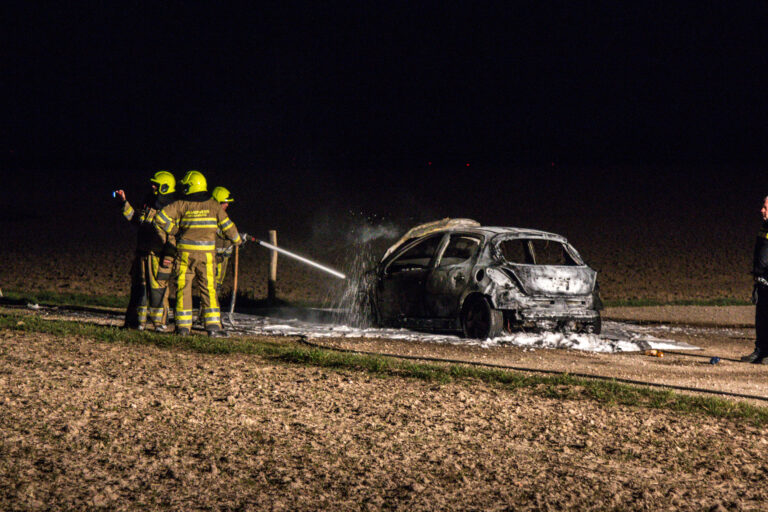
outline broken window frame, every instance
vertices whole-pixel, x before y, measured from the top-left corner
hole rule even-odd
[[[586,264],[581,258],[578,252],[568,242],[541,237],[522,237],[518,238],[506,238],[499,240],[494,243],[494,252],[498,259],[504,263],[512,265],[551,266],[564,266],[568,267],[575,266],[585,266]],[[559,244],[566,259],[566,262],[569,257],[572,263],[560,264],[559,265],[538,263],[537,258],[536,251],[533,245],[532,241],[540,241]],[[504,252],[500,246],[505,242],[519,241],[524,245],[526,262],[518,262],[508,261],[504,256]]]
[[[442,247],[439,249],[436,261],[434,266],[435,268],[454,265],[460,265],[477,258],[478,255],[482,252],[483,242],[483,238],[475,234],[465,233],[449,233],[447,236],[447,241],[442,242]],[[473,254],[469,257],[457,262],[445,264],[443,260],[445,253],[453,240],[463,238],[470,239],[476,242],[476,247]]]
[[[384,269],[384,275],[390,275],[396,273],[417,270],[423,270],[432,268],[436,256],[440,251],[445,236],[444,232],[439,234],[431,235],[415,241],[405,247],[397,254],[393,257],[391,261],[387,263]],[[407,255],[412,250],[434,239],[438,240],[433,253],[425,266],[418,265],[406,266],[393,270],[392,266],[396,264],[399,260]]]

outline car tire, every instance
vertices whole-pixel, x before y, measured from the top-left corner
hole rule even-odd
[[[476,339],[485,339],[498,337],[503,332],[503,312],[493,308],[488,300],[484,297],[475,297],[469,299],[465,304],[462,310],[461,321],[464,337]]]
[[[601,317],[599,315],[594,321],[587,323],[583,326],[583,332],[591,334],[599,335],[601,333],[602,325]]]

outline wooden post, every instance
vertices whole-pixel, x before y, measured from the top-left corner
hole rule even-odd
[[[270,260],[268,284],[268,303],[276,303],[276,290],[277,268],[277,263],[278,255],[277,251],[272,250]],[[276,230],[269,230],[269,241],[272,245],[277,246],[277,239]]]

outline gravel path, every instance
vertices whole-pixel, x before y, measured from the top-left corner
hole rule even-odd
[[[647,307],[633,307],[607,308],[603,313],[604,318],[608,319],[651,322],[658,323],[715,326],[725,326],[754,327],[755,306],[649,306]]]

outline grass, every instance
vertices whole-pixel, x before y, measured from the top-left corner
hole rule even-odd
[[[32,303],[41,303],[49,305],[95,306],[99,306],[117,308],[125,308],[128,304],[128,297],[123,295],[95,295],[83,293],[44,291],[22,291],[11,289],[9,290],[3,290],[3,297],[0,301],[8,303],[17,303],[21,304]]]
[[[768,425],[768,408],[712,397],[682,395],[669,390],[660,390],[616,382],[578,378],[567,374],[544,376],[491,368],[475,367],[456,364],[421,363],[389,357],[358,354],[306,347],[288,338],[275,342],[251,338],[209,338],[205,336],[182,337],[145,331],[133,331],[80,322],[43,319],[35,314],[0,311],[0,329],[45,333],[57,336],[84,336],[104,342],[117,342],[154,345],[162,348],[188,350],[209,354],[250,354],[289,364],[369,372],[374,375],[413,378],[439,383],[479,381],[508,390],[526,389],[542,397],[560,399],[591,399],[603,404],[643,407],[746,421],[758,426]]]

